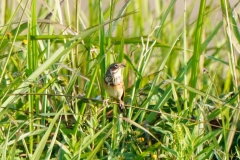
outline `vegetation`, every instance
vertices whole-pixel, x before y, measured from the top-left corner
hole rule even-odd
[[[170,1],[164,0],[147,1],[135,0],[117,1],[119,0],[99,1],[92,0],[84,1],[56,1],[48,0],[44,1],[30,0],[7,1],[2,0],[0,14],[0,107],[0,155],[1,159],[97,159],[190,159],[194,160],[211,159],[235,159],[240,158],[240,126],[239,119],[240,115],[239,74],[240,48],[239,15],[235,9],[239,7],[239,3],[228,0],[213,1],[199,0]],[[126,114],[118,114],[117,103],[111,100],[105,101],[108,97],[103,88],[102,81],[107,68],[112,62],[123,62],[126,66],[123,72],[126,91],[124,100],[127,108]]]

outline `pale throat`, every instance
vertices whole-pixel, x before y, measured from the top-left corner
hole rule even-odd
[[[118,71],[114,73],[112,73],[113,80],[113,84],[118,84],[122,82],[123,81],[120,69],[119,71]]]
[[[112,75],[113,77],[117,77],[121,76],[121,71],[119,69],[118,71],[114,73],[113,71]]]

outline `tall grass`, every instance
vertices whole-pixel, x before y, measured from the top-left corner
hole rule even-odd
[[[1,1],[0,24],[0,96],[1,100],[0,115],[1,128],[0,133],[0,159],[136,159],[229,159],[240,158],[239,94],[238,87],[239,76],[238,71],[240,34],[238,28],[239,22],[238,13],[239,3],[225,0],[218,1],[183,1],[180,8],[180,2],[175,0],[167,1],[163,0],[149,1],[132,0],[122,1],[113,0],[107,1],[52,1],[20,0],[18,1]],[[108,97],[103,88],[103,78],[108,66],[115,61],[126,64],[124,72],[126,114],[118,114],[117,103],[111,100],[105,101]]]

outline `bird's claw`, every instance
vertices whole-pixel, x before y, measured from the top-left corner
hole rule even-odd
[[[103,105],[109,107],[108,103],[109,99],[109,98],[103,100]]]
[[[125,112],[125,106],[123,101],[120,101],[119,104],[119,108],[121,113]]]

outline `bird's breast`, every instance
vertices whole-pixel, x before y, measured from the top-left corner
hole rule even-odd
[[[122,96],[124,91],[124,86],[123,81],[119,81],[117,80],[114,82],[119,82],[114,84],[109,83],[108,85],[108,83],[104,83],[104,87],[106,91],[109,96],[119,100],[119,98],[120,100]]]

